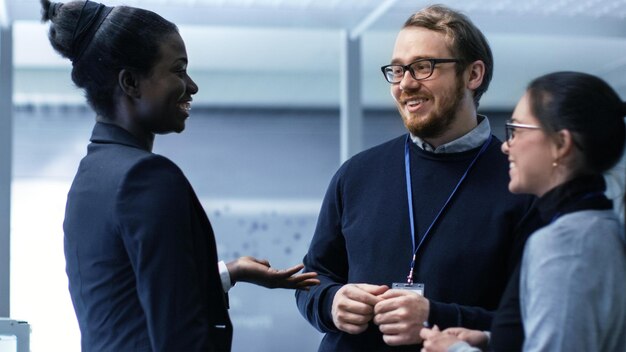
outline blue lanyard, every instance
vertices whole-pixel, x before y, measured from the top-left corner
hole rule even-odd
[[[417,253],[422,244],[429,234],[431,229],[438,220],[450,202],[456,192],[479,157],[483,154],[490,143],[492,138],[491,134],[486,141],[485,141],[480,150],[471,162],[444,204],[422,237],[419,243],[416,245],[414,218],[413,208],[412,185],[410,171],[409,146],[410,148],[410,134],[408,134],[405,143],[405,166],[406,180],[408,204],[413,254],[410,266],[409,274],[407,277],[407,283],[412,284],[413,282],[413,274],[415,263]]]

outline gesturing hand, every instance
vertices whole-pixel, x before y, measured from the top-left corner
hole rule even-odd
[[[307,290],[312,286],[317,285],[321,282],[316,278],[317,273],[311,272],[294,275],[302,269],[303,265],[299,264],[287,269],[278,270],[271,267],[269,261],[248,256],[244,256],[226,264],[233,284],[238,281],[250,283],[273,289],[274,288],[299,289]]]

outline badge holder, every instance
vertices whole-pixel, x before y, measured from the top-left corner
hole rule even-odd
[[[392,289],[396,289],[407,290],[412,291],[422,296],[424,296],[424,284],[420,283],[409,283],[405,282],[403,283],[392,283]]]

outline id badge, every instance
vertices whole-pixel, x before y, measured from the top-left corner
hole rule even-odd
[[[393,283],[392,285],[392,289],[399,289],[412,291],[422,296],[424,296],[424,284],[422,283],[414,283],[410,284],[405,282],[403,283]]]

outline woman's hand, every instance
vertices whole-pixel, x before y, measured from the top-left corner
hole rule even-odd
[[[269,261],[262,259],[262,260],[249,256],[244,256],[226,264],[233,284],[240,281],[254,284],[269,288],[301,289],[307,290],[312,286],[317,285],[321,282],[316,278],[317,273],[311,272],[296,275],[304,266],[300,264],[287,269],[279,270],[271,268]]]
[[[483,349],[487,347],[489,342],[489,336],[482,331],[476,330],[472,330],[465,328],[457,327],[452,328],[444,329],[443,333],[451,334],[473,346]]]
[[[420,336],[423,340],[423,347],[421,352],[446,352],[448,348],[460,340],[455,336],[451,334],[447,334],[440,331],[436,324],[432,329],[426,328],[421,329]]]

